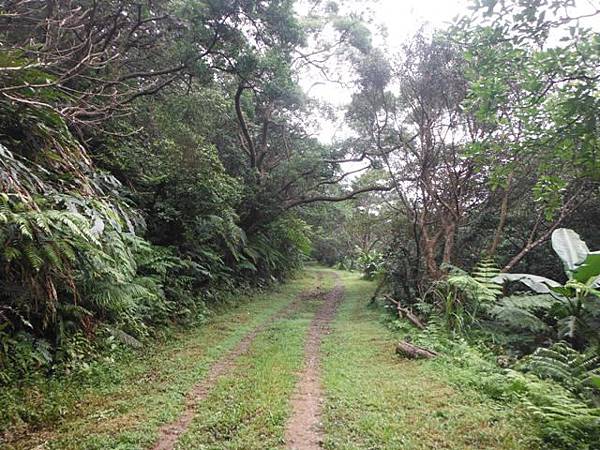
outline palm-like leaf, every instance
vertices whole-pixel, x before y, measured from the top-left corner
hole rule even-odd
[[[583,263],[589,253],[589,249],[585,243],[575,231],[565,228],[557,228],[552,234],[552,246],[554,250],[558,255],[563,263],[566,272],[571,272],[578,266]]]
[[[508,281],[521,282],[535,292],[541,294],[547,294],[553,292],[551,288],[561,287],[561,284],[554,280],[542,276],[520,273],[522,274],[513,274],[503,273],[496,276],[493,281],[500,284]]]

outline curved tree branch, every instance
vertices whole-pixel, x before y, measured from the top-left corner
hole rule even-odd
[[[339,202],[354,199],[358,195],[369,192],[388,192],[392,190],[393,186],[370,186],[364,188],[358,189],[346,194],[338,196],[326,196],[326,195],[303,198],[292,200],[283,207],[287,210],[299,206],[319,202]]]

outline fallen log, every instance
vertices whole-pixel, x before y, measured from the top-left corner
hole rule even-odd
[[[407,308],[401,306],[400,302],[395,300],[389,296],[385,296],[385,299],[396,305],[397,310],[399,318],[404,318],[408,320],[419,329],[424,330],[425,326],[415,314]]]
[[[396,353],[405,358],[412,359],[431,358],[437,356],[436,352],[425,348],[414,345],[405,341],[402,341],[396,345]]]

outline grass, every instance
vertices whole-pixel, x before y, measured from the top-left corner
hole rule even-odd
[[[7,434],[8,439],[2,448],[15,449],[27,449],[42,445],[49,449],[135,449],[148,447],[155,439],[158,428],[164,423],[175,419],[182,411],[186,394],[196,382],[203,377],[211,363],[231,349],[250,331],[288,303],[300,292],[312,288],[316,282],[316,271],[307,271],[305,276],[267,293],[260,294],[244,301],[238,307],[217,314],[204,326],[178,334],[167,342],[151,346],[134,358],[121,361],[103,369],[102,376],[96,378],[97,385],[84,386],[70,379],[51,381],[51,387],[32,388],[30,396],[35,397],[41,388],[45,394],[37,400],[44,408],[59,408],[64,411],[60,420],[43,423],[36,428],[24,426]],[[60,395],[64,390],[74,393],[70,396]],[[53,401],[59,404],[49,406]]]
[[[375,285],[347,272],[338,272],[347,290],[331,334],[324,336],[322,378],[325,395],[323,422],[326,449],[457,449],[536,449],[537,442],[528,420],[511,406],[494,401],[471,386],[459,385],[464,374],[445,359],[413,362],[399,359],[394,353],[394,346],[403,331],[392,331],[382,320],[382,311],[366,306]],[[326,269],[310,269],[303,277],[273,291],[259,295],[233,309],[217,314],[204,326],[181,333],[168,342],[151,346],[134,358],[116,363],[106,370],[95,385],[87,386],[64,382],[62,389],[77,392],[77,402],[61,403],[59,394],[54,401],[51,393],[58,393],[61,387],[58,380],[39,397],[40,406],[56,401],[65,411],[60,421],[49,421],[37,429],[30,427],[21,430],[2,448],[89,449],[137,449],[150,447],[155,441],[160,426],[177,418],[183,410],[186,394],[204,375],[212,363],[237,345],[245,335],[291,302],[300,291],[312,291],[317,284],[317,272],[332,273]],[[290,401],[303,361],[306,332],[321,299],[311,295],[291,315],[278,318],[257,335],[248,352],[237,359],[229,371],[219,378],[205,400],[199,404],[193,421],[178,443],[178,449],[251,450],[284,448],[284,426],[291,413]],[[333,277],[326,275],[320,283],[325,293],[333,284]]]
[[[366,307],[374,286],[370,283],[359,280],[357,275],[342,273],[347,294],[335,324],[335,332],[326,339],[324,345],[324,383],[327,394],[324,423],[326,434],[325,449],[536,449],[536,440],[523,424],[524,418],[512,409],[503,406],[470,389],[457,389],[448,383],[445,375],[434,362],[400,360],[394,353],[394,346],[399,337],[387,329],[380,319],[381,312]]]
[[[253,344],[249,353],[240,358],[235,370],[220,379],[216,387],[199,407],[197,414],[188,432],[180,440],[178,449],[202,449],[259,450],[280,448],[284,442],[283,438],[285,423],[290,414],[289,399],[294,390],[298,373],[302,367],[304,352],[304,340],[306,332],[320,299],[307,299],[293,316],[276,322],[266,332],[259,335]]]

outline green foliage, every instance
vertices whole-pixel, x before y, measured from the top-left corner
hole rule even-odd
[[[600,375],[600,354],[595,350],[590,350],[585,353],[578,352],[564,342],[559,342],[547,348],[540,348],[520,361],[517,367],[521,370],[531,372],[542,378],[549,378],[558,382],[570,391],[577,394],[590,403],[600,406],[600,390],[594,385],[593,380]]]
[[[475,150],[479,160],[492,171],[492,178],[506,180],[507,173],[515,173],[519,169],[514,165],[508,170],[493,162],[505,157],[505,161],[521,162],[528,158],[526,177],[532,178],[531,193],[546,219],[555,218],[580,180],[598,172],[597,152],[599,135],[594,111],[598,108],[598,85],[595,76],[599,61],[597,32],[585,29],[576,19],[575,2],[559,0],[547,4],[517,1],[499,2],[477,2],[480,8],[471,18],[465,17],[453,31],[456,38],[464,44],[468,66],[469,90],[465,106],[475,113],[478,120],[490,127],[491,133],[481,139]],[[512,133],[516,129],[522,130],[517,134]]]
[[[598,441],[598,422],[600,418],[600,410],[577,390],[571,390],[572,383],[568,383],[564,386],[548,377],[541,378],[533,373],[521,373],[521,362],[514,368],[499,367],[498,362],[507,359],[491,352],[479,341],[473,344],[462,338],[457,339],[455,335],[449,335],[444,322],[434,318],[423,333],[416,334],[413,328],[407,329],[405,324],[392,324],[404,333],[409,329],[412,339],[416,344],[437,350],[441,354],[431,362],[447,380],[461,388],[468,387],[472,388],[504,405],[509,404],[522,407],[527,415],[533,419],[532,430],[542,439],[541,448],[592,450]],[[579,374],[585,380],[586,361],[595,361],[591,356],[578,355],[571,349],[569,358],[558,357],[560,361],[572,360],[565,372]],[[557,367],[564,363],[553,360],[550,364]],[[540,366],[540,375],[544,370]],[[526,359],[523,364],[529,364]]]
[[[552,310],[552,317],[559,337],[568,339],[573,344],[579,348],[583,348],[587,344],[597,342],[598,336],[597,326],[600,307],[598,300],[600,293],[595,287],[600,273],[600,260],[595,252],[590,252],[586,244],[580,239],[578,234],[571,230],[559,228],[552,233],[552,244],[555,251],[562,260],[568,280],[565,284],[540,276],[527,274],[500,274],[494,280],[498,282],[509,281],[520,281],[535,292],[541,294],[546,294],[548,300],[553,300],[550,306]],[[519,312],[523,313],[525,308],[512,309]],[[528,319],[534,319],[529,314]],[[505,317],[507,310],[503,313]]]
[[[139,349],[165,326],[199,323],[224,295],[279,281],[299,269],[311,250],[311,228],[288,204],[327,191],[323,178],[337,177],[337,167],[323,161],[334,150],[306,137],[306,102],[292,69],[295,51],[306,42],[305,30],[298,20],[293,1],[219,2],[209,5],[187,0],[158,5],[104,2],[87,15],[87,6],[66,4],[57,7],[35,0],[30,7],[11,3],[1,15],[0,88],[4,94],[0,97],[0,305],[0,382],[11,385],[39,373],[77,372],[104,352],[106,339]],[[359,21],[326,14],[319,29],[333,19],[344,43],[366,50],[369,35]],[[93,30],[84,37],[95,58],[80,57],[71,51],[81,45],[82,35],[72,30]],[[241,144],[242,122],[249,132]]]
[[[309,235],[309,228],[305,222],[291,214],[280,218],[263,231],[252,236],[244,250],[247,261],[251,264],[249,268],[254,272],[253,276],[258,276],[262,282],[269,282],[277,278],[284,278],[288,276],[296,269],[300,268],[308,256],[311,250]]]
[[[458,268],[449,266],[450,273],[446,278],[434,283],[425,297],[426,300],[431,297],[437,310],[442,316],[447,327],[455,332],[462,333],[469,327],[478,322],[483,312],[489,308],[501,293],[499,286],[493,281],[500,271],[492,259],[484,259],[474,267],[472,272],[468,273]]]
[[[540,316],[540,312],[545,316],[555,303],[555,299],[551,296],[546,294],[530,295],[520,294],[501,298],[491,309],[490,312],[491,317],[513,330],[518,330],[522,333],[525,331],[532,333],[545,335],[550,331],[550,327]]]
[[[384,260],[383,256],[380,252],[376,251],[372,251],[368,252],[360,252],[356,260],[359,268],[362,272],[365,280],[372,280],[382,274]]]
[[[540,431],[545,443],[553,448],[562,449],[575,449],[592,450],[600,438],[598,431],[600,422],[600,408],[591,408],[576,399],[567,392],[555,390],[551,393],[544,389],[540,389],[534,384],[529,392],[529,399],[524,400],[523,403],[532,415],[538,419],[541,424]]]
[[[189,320],[195,312],[201,316],[205,304],[185,277],[173,277],[174,273],[192,272],[191,265],[168,250],[160,250],[133,233],[142,221],[119,194],[122,187],[114,177],[93,167],[87,153],[70,132],[61,118],[43,109],[30,109],[8,116],[0,149],[2,153],[0,179],[0,265],[5,275],[0,282],[0,379],[5,384],[26,380],[35,372],[72,372],[83,369],[103,348],[102,339],[96,339],[102,329],[129,345],[137,346],[142,339],[152,334],[153,327],[166,324],[173,319]]]
[[[74,334],[81,335],[82,349],[88,346],[100,322],[112,324],[113,333],[130,343],[149,334],[149,326],[163,324],[178,310],[168,299],[162,286],[182,282],[177,280],[169,281],[172,270],[183,267],[183,262],[173,256],[160,258],[160,253],[139,237],[111,229],[98,230],[98,217],[95,226],[85,217],[78,213],[53,209],[45,210],[31,210],[15,196],[4,196],[0,214],[2,251],[0,261],[7,276],[0,285],[2,294],[1,317],[8,322],[3,323],[1,372],[5,381],[26,375],[32,368],[56,368],[58,363],[64,367],[84,362],[85,358],[66,349],[76,347],[73,342]],[[31,357],[24,357],[18,349],[30,348]],[[82,354],[90,358],[95,351],[89,350]]]
[[[472,278],[478,283],[481,288],[479,293],[475,294],[485,303],[492,303],[502,292],[501,288],[493,281],[499,275],[499,267],[491,257],[485,257],[478,264],[477,263],[471,272]]]

